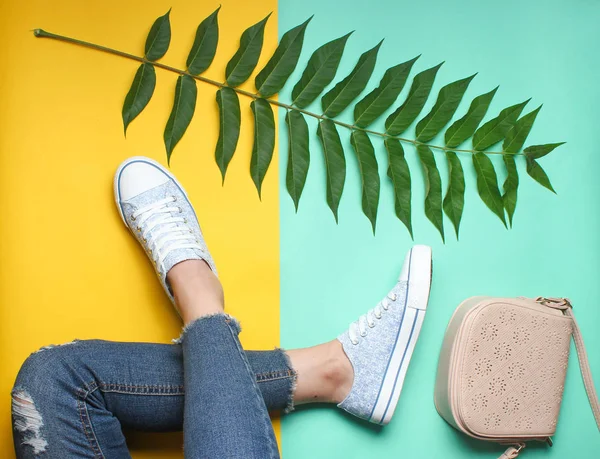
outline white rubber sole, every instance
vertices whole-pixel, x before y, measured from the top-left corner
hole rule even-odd
[[[399,399],[406,374],[423,322],[428,302],[431,283],[432,267],[431,247],[416,244],[411,250],[405,261],[399,280],[407,282],[406,305],[401,324],[376,403],[370,418],[371,422],[383,425],[388,424],[394,413]]]

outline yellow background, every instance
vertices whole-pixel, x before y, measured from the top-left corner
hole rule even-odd
[[[0,4],[0,192],[1,201],[0,260],[0,457],[13,457],[9,392],[21,362],[33,351],[46,344],[90,338],[130,341],[168,342],[178,335],[180,324],[143,253],[122,224],[112,198],[112,176],[119,163],[131,155],[145,155],[166,163],[162,135],[172,104],[176,74],[157,69],[157,87],[149,105],[130,127],[124,139],[120,109],[139,63],[108,54],[47,39],[34,38],[31,29],[39,28],[141,55],[147,33],[154,19],[171,8],[172,39],[170,49],[161,62],[183,68],[198,23],[218,7],[219,2],[161,1],[3,0]],[[242,99],[243,124],[238,150],[230,166],[224,188],[214,158],[218,126],[214,87],[198,82],[198,98],[195,118],[172,156],[171,168],[188,192],[203,225],[203,231],[217,263],[226,294],[227,309],[243,321],[242,341],[247,348],[267,349],[279,344],[279,243],[277,162],[275,158],[264,184],[261,204],[249,174],[252,133],[249,100]],[[275,14],[268,20],[260,69],[275,49],[277,37],[276,0],[263,0],[259,5],[241,0],[225,0],[219,14],[220,38],[216,59],[205,75],[223,81],[225,64],[237,49],[241,32],[273,10]],[[136,458],[181,457],[181,435],[131,435],[128,440]]]

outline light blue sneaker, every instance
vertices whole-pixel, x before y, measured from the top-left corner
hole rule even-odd
[[[154,266],[161,283],[170,299],[174,304],[174,298],[166,277],[171,267],[183,261],[193,259],[204,260],[216,274],[216,269],[203,237],[197,217],[184,189],[170,172],[154,160],[143,157],[132,157],[123,162],[119,167],[114,177],[114,191],[116,203],[125,224],[143,247]]]
[[[338,406],[351,414],[374,423],[385,425],[391,420],[399,399],[405,376],[424,318],[428,302],[431,280],[432,268],[431,247],[416,244],[407,255],[398,282],[386,297],[370,311],[351,324],[349,330],[338,337],[354,369],[354,382],[349,394]]]

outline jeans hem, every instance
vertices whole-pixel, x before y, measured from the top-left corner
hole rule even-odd
[[[171,340],[175,344],[182,344],[186,334],[189,330],[199,322],[204,320],[213,318],[218,317],[223,317],[227,323],[233,323],[234,328],[236,328],[238,333],[242,330],[238,320],[228,314],[224,313],[211,313],[213,314],[208,314],[195,319],[184,326],[180,335],[178,338]]]
[[[294,400],[294,396],[297,386],[297,379],[298,375],[296,370],[292,366],[291,360],[285,349],[281,348],[276,348],[277,351],[280,351],[285,360],[289,373],[291,379],[287,401],[286,407],[283,409],[283,413],[286,414],[291,413],[295,408]]]

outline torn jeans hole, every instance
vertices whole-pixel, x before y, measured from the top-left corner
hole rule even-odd
[[[15,389],[12,393],[12,411],[14,428],[21,436],[20,440],[21,444],[31,446],[35,455],[40,454],[46,451],[48,444],[44,438],[41,431],[44,424],[41,416],[35,405],[33,400],[29,394],[23,389]]]

